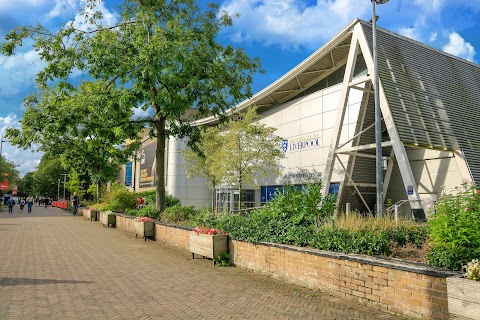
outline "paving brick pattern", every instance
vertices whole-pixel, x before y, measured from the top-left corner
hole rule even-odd
[[[15,212],[13,216],[8,216],[5,208],[0,213],[0,319],[276,319],[401,319],[392,315],[340,299],[237,268],[213,267],[211,261],[204,259],[191,259],[190,253],[166,247],[153,241],[144,241],[114,229],[102,227],[100,223],[89,221],[82,217],[74,217],[60,209],[34,206],[32,215]]]

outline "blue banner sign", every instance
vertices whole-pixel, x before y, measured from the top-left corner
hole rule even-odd
[[[125,180],[125,185],[128,186],[132,186],[132,162],[130,161],[126,163]]]

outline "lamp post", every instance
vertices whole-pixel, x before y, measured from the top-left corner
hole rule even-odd
[[[383,183],[382,152],[381,110],[380,108],[379,93],[378,62],[377,46],[376,27],[376,5],[388,2],[388,0],[371,0],[372,6],[372,27],[373,49],[374,70],[373,72],[375,111],[375,132],[376,154],[376,207],[377,211],[376,214],[382,216],[384,215],[383,208]]]
[[[63,185],[64,183],[63,194],[63,200],[67,199],[66,198],[65,189],[66,185],[65,187],[66,182],[66,178],[68,174],[60,174],[64,176],[64,180]]]

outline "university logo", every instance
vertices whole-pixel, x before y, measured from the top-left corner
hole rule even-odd
[[[285,152],[288,150],[288,139],[284,139],[286,140],[283,140],[282,147],[282,151]]]

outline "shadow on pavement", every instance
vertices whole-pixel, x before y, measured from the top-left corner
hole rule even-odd
[[[68,280],[46,279],[24,278],[12,278],[0,277],[0,287],[3,286],[10,286],[29,285],[33,285],[56,284],[69,284],[90,283],[94,283],[91,281],[84,281]]]

